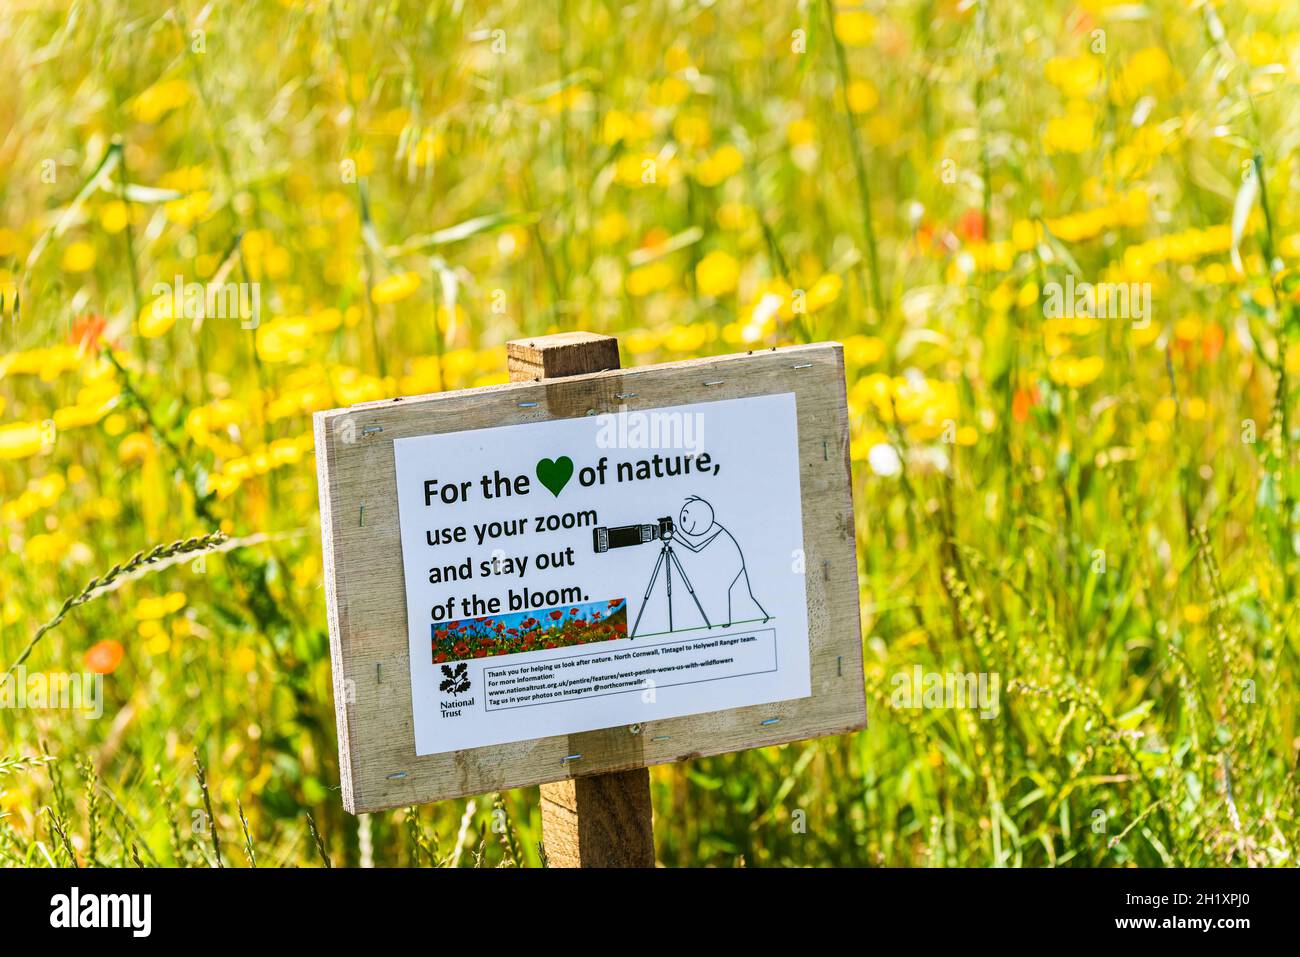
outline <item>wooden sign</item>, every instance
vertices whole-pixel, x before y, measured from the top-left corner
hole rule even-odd
[[[866,724],[842,348],[828,343],[375,402],[319,413],[315,419],[323,546],[344,805],[356,813],[593,775],[854,730]]]

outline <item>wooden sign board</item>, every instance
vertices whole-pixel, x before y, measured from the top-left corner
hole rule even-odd
[[[324,563],[344,806],[356,814],[853,731],[866,725],[843,355],[839,344],[827,343],[360,404],[315,415]]]

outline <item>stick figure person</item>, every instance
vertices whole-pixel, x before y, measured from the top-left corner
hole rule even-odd
[[[771,617],[754,596],[740,546],[729,530],[716,521],[714,511],[709,502],[697,496],[689,496],[682,508],[672,538],[694,553],[703,554],[706,560],[702,565],[707,574],[692,573],[697,592],[708,599],[716,607],[720,606],[722,593],[726,594],[726,626],[730,626],[735,616],[733,610],[744,601],[745,594],[761,614],[764,624]],[[701,563],[692,563],[699,568]],[[743,580],[743,588],[738,586]]]

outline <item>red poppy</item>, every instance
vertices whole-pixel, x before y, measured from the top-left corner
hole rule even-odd
[[[1028,418],[1032,407],[1039,402],[1039,394],[1036,386],[1032,386],[1028,389],[1018,388],[1013,396],[1012,413],[1015,422],[1024,423]]]
[[[1217,323],[1211,322],[1206,325],[1202,339],[1202,355],[1206,361],[1213,361],[1219,354],[1224,343],[1225,337],[1223,327]]]
[[[963,213],[959,221],[959,230],[967,241],[979,241],[984,239],[985,233],[985,223],[983,214],[979,210],[971,209]]]
[[[120,642],[112,639],[105,639],[92,646],[85,654],[85,665],[91,671],[98,674],[109,674],[116,670],[120,664],[124,655],[124,648]]]
[[[97,345],[107,325],[107,321],[103,315],[96,313],[90,313],[78,317],[74,322],[68,336],[69,343],[84,348],[89,348]]]
[[[557,610],[551,612],[549,616],[552,620],[558,620],[563,617],[563,610]]]

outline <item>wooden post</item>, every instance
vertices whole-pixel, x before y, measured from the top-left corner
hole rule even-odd
[[[561,867],[653,867],[655,862],[648,769],[643,767],[625,771],[584,776],[541,786],[543,841],[549,866]],[[508,371],[511,382],[562,377],[620,368],[617,340],[613,337],[583,332],[571,332],[507,342]]]

